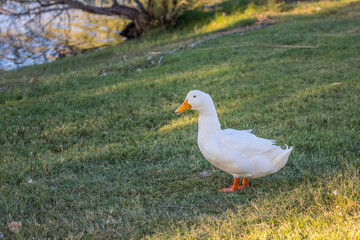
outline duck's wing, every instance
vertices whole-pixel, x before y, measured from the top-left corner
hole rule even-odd
[[[247,132],[247,133],[251,133],[253,130],[254,129],[242,130],[226,129],[222,130],[223,132],[223,133],[231,135],[232,134],[237,134]]]
[[[282,147],[277,146],[275,140],[271,140],[257,137],[250,132],[253,130],[240,130],[240,131],[232,129],[226,129],[222,131],[223,135],[220,137],[220,142],[228,147],[232,150],[237,152],[243,157],[249,160],[255,159],[259,157],[259,156],[268,158],[269,160],[274,159],[280,154],[280,150],[283,151]]]
[[[276,172],[284,167],[293,148],[289,148],[283,149],[275,144],[276,141],[257,137],[249,131],[244,130],[240,131],[230,129],[223,130],[218,142],[220,143],[222,148],[228,148],[235,152],[234,157],[238,155],[238,159],[242,159],[240,167],[236,168],[233,172],[234,175],[243,176],[254,178],[265,176]],[[246,168],[246,172],[242,170]]]

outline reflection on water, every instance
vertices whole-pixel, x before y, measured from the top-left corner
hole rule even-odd
[[[16,22],[11,21],[9,17],[0,16],[0,70],[11,70],[23,66],[42,63],[64,57],[74,55],[109,45],[116,44],[125,40],[119,34],[126,24],[125,20],[114,16],[103,16],[85,13],[78,10],[73,10],[61,15],[53,21],[47,24],[46,19],[53,19],[52,15],[48,14],[45,18],[42,25],[36,22],[30,22],[28,18],[16,19]]]

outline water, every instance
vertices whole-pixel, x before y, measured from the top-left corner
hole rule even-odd
[[[119,34],[126,24],[125,20],[115,16],[104,16],[89,14],[79,10],[73,10],[58,16],[55,20],[49,23],[43,28],[42,26],[46,24],[52,18],[54,13],[45,15],[42,20],[41,24],[37,21],[30,21],[32,18],[26,17],[14,21],[6,16],[0,15],[0,70],[12,70],[20,67],[52,61],[61,58],[78,54],[83,52],[100,48],[105,46],[112,45],[122,42],[125,39]]]
[[[70,56],[111,45],[117,44],[125,40],[119,34],[129,21],[116,16],[103,16],[84,12],[80,10],[69,10],[59,15],[56,13],[49,13],[43,14],[41,18],[24,17],[14,19],[0,14],[0,71],[16,69],[20,67],[52,61],[63,57]],[[204,0],[200,1],[195,1],[194,7],[202,6],[212,8],[217,6],[222,2],[227,0]],[[20,3],[0,0],[0,4],[6,8],[14,9],[20,12],[25,7]],[[34,0],[33,7],[38,7],[37,3]],[[49,21],[55,17],[56,16],[55,20]]]

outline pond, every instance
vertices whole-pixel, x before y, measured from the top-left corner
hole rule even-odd
[[[98,49],[110,45],[117,44],[126,40],[119,34],[127,23],[125,20],[115,16],[105,16],[89,14],[79,10],[72,10],[57,16],[56,20],[50,21],[55,16],[47,14],[42,21],[41,24],[37,21],[32,21],[29,17],[25,17],[15,20],[0,14],[0,71],[12,70],[24,66],[43,63],[68,56],[76,55],[82,53]]]

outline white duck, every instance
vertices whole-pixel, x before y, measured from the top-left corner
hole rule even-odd
[[[293,148],[282,149],[281,147],[275,145],[275,141],[257,137],[250,132],[253,130],[240,130],[228,129],[222,130],[212,98],[207,94],[197,90],[193,90],[188,93],[184,103],[174,112],[178,115],[190,109],[197,111],[199,113],[198,128],[198,145],[203,156],[212,164],[222,170],[234,176],[234,184],[228,188],[220,189],[221,192],[232,192],[249,186],[248,179],[252,179],[261,177],[275,173],[285,166]],[[242,185],[239,187],[239,179],[243,177]]]

